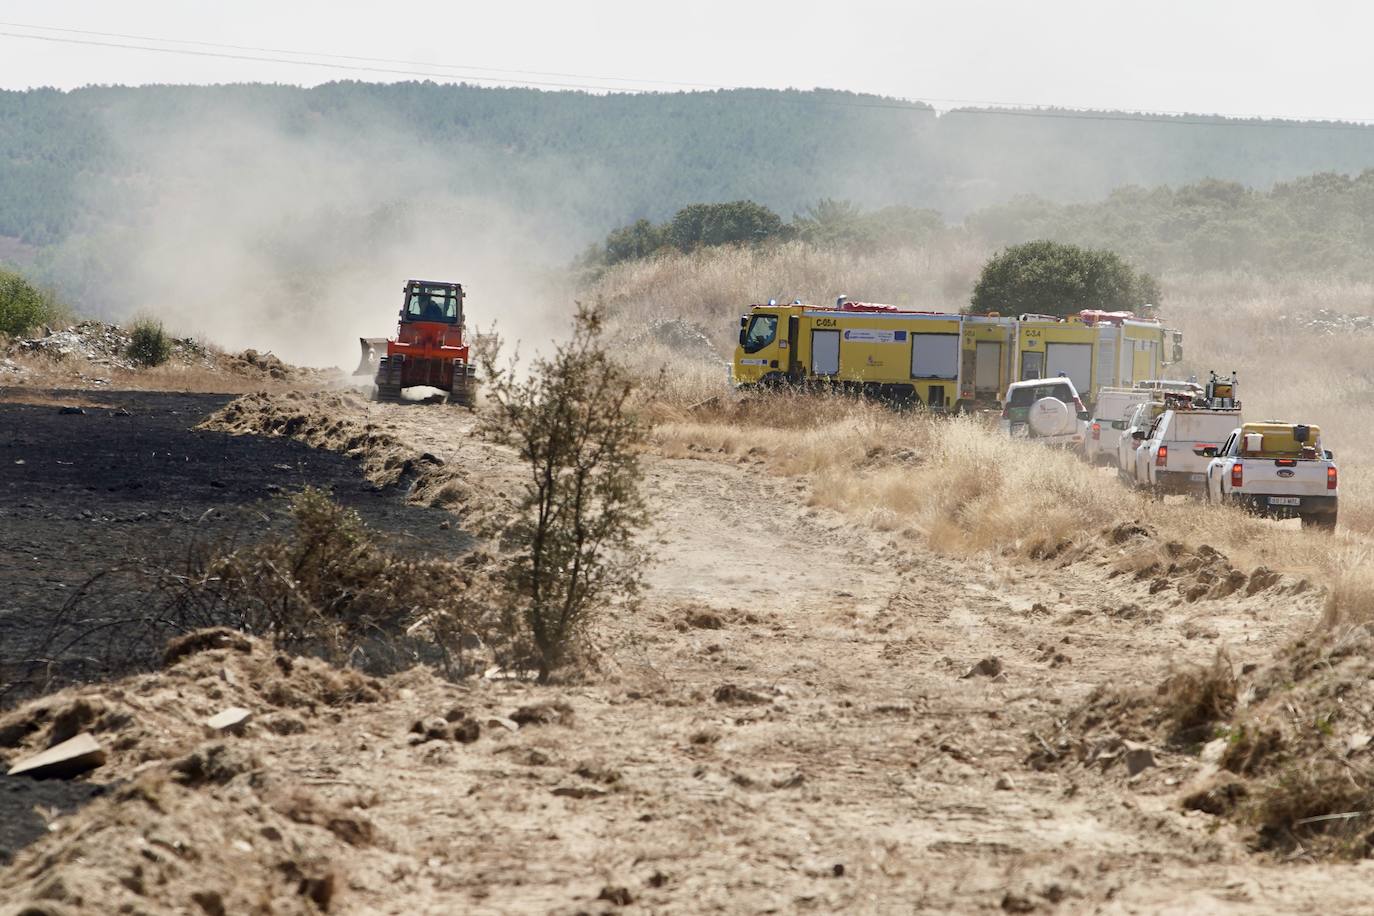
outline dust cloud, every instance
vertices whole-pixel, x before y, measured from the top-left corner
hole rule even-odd
[[[321,122],[304,125],[270,115],[222,106],[149,124],[110,112],[107,126],[137,178],[127,186],[92,188],[82,255],[103,265],[100,296],[104,310],[121,319],[140,314],[160,318],[174,333],[194,336],[230,350],[256,347],[298,364],[352,368],[357,362],[357,337],[393,334],[403,285],[408,278],[458,281],[467,290],[468,327],[496,327],[508,341],[519,339],[525,352],[564,332],[572,303],[565,268],[576,249],[569,240],[584,236],[552,213],[518,210],[484,187],[481,175],[464,175],[457,167],[487,153],[433,147],[421,134],[379,111],[376,131],[361,136]],[[494,163],[478,169],[490,175]]]

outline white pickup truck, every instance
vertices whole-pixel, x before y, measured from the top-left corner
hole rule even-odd
[[[1155,395],[1152,391],[1142,388],[1104,387],[1098,390],[1097,399],[1091,414],[1083,444],[1083,457],[1090,465],[1109,464],[1116,462],[1120,437],[1127,426],[1127,419],[1138,405],[1152,399]]]
[[[1155,419],[1164,411],[1165,407],[1162,401],[1151,400],[1135,406],[1123,422],[1117,445],[1117,467],[1118,479],[1128,486],[1135,486],[1135,454],[1143,439],[1134,435],[1138,431],[1148,433]]]
[[[1239,410],[1234,408],[1220,409],[1175,408],[1166,410],[1155,419],[1149,431],[1137,430],[1131,435],[1141,443],[1134,453],[1134,484],[1160,496],[1168,494],[1189,494],[1202,498],[1205,494],[1206,474],[1209,462],[1231,431],[1243,422]]]
[[[1300,518],[1303,526],[1334,530],[1337,520],[1339,489],[1339,473],[1331,452],[1322,447],[1320,428],[1311,425],[1273,422],[1243,424],[1230,433],[1223,444],[1213,450],[1207,472],[1207,501],[1239,505],[1250,511],[1277,518]]]

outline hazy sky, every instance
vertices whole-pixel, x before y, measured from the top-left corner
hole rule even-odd
[[[35,34],[20,24],[327,54],[441,63],[449,66],[532,71],[506,80],[648,88],[707,86],[827,87],[931,100],[964,100],[1215,113],[1374,119],[1368,34],[1374,29],[1374,4],[1336,1],[1301,4],[1271,0],[942,0],[931,2],[728,0],[658,3],[641,0],[528,0],[521,2],[402,0],[374,3],[333,0],[0,0],[0,32]],[[310,85],[336,79],[396,80],[417,76],[170,54],[0,36],[0,87],[267,81]],[[64,38],[140,45],[152,42],[67,33]],[[592,80],[581,76],[667,81],[670,85]],[[199,51],[277,57],[286,55],[197,47]],[[372,67],[421,70],[404,64],[360,63]],[[500,74],[472,70],[467,75],[502,78]]]

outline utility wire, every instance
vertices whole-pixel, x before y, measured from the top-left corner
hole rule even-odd
[[[514,81],[500,78],[438,74],[426,71],[301,60],[255,55],[245,55],[180,48],[147,46],[94,40],[0,31],[0,37],[23,38],[57,43],[125,49],[244,61],[288,64],[348,71],[413,76],[506,84],[513,82],[532,87],[631,93],[638,93],[646,91],[641,89],[529,80]]]
[[[78,35],[184,45],[268,54],[280,54],[429,68],[443,70],[500,73],[525,76],[549,77],[724,91],[741,88],[722,84],[592,75],[563,72],[497,68],[472,65],[445,64],[432,62],[229,44],[186,39],[106,32],[0,21],[0,28],[18,28]],[[1048,110],[1093,113],[1104,110],[1081,105],[1044,105],[1039,103],[978,99],[927,97],[922,99],[898,98],[894,100],[911,104],[970,105],[999,110],[1020,109],[1036,111]],[[1370,122],[1374,119],[1353,119],[1334,117],[1216,113],[1204,116],[1234,120],[1287,120],[1312,123],[1317,122],[1355,123]],[[1198,112],[1152,108],[1113,110],[1130,115],[1152,115],[1172,117],[1200,117]],[[286,61],[290,63],[310,63],[306,61]]]
[[[254,53],[236,54],[188,48],[164,47],[48,35],[0,31],[0,37],[243,61],[317,67],[335,70],[477,82],[551,89],[590,91],[623,94],[641,94],[652,90],[630,87],[479,76],[408,69],[416,66],[455,71],[469,70],[525,76],[548,76],[575,79],[731,91],[742,87],[538,71],[478,67],[268,48],[0,22],[0,28],[39,29],[67,34],[193,45]],[[927,111],[931,102],[982,107],[952,109],[944,115],[1010,117],[1134,123],[1155,123],[1188,126],[1246,127],[1272,129],[1335,130],[1367,131],[1374,119],[1310,118],[1223,114],[1202,115],[1178,111],[1156,110],[1132,112],[1115,112],[1065,106],[1042,107],[1027,103],[941,98],[875,98],[871,100],[832,98],[790,98],[779,95],[771,101],[853,108],[913,111]],[[362,62],[400,64],[407,68],[337,63],[328,61],[267,56],[284,54]]]
[[[442,64],[424,61],[373,57],[228,44],[185,39],[171,39],[159,37],[44,26],[21,23],[0,22],[0,28],[18,28],[77,35],[154,42],[270,54],[279,54],[430,68],[435,69],[509,74],[527,76],[566,78],[572,79],[717,90],[731,88],[722,85],[650,79],[598,76],[561,72],[495,68],[482,66]]]

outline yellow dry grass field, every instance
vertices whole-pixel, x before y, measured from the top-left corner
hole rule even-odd
[[[794,243],[768,251],[741,250],[670,256],[611,268],[592,290],[613,308],[616,329],[640,327],[670,315],[706,330],[719,350],[720,363],[674,361],[659,349],[633,348],[632,357],[648,373],[661,366],[667,380],[652,408],[657,448],[670,455],[765,456],[774,473],[811,476],[813,503],[840,509],[877,529],[925,539],[936,549],[964,554],[980,550],[1029,552],[1091,533],[1118,520],[1140,519],[1181,540],[1213,545],[1239,560],[1347,582],[1335,600],[1344,605],[1355,581],[1374,572],[1374,412],[1369,408],[1374,380],[1367,371],[1374,333],[1335,333],[1304,321],[1320,308],[1354,316],[1370,315],[1374,284],[1325,276],[1294,276],[1280,283],[1232,273],[1164,275],[1162,318],[1185,333],[1186,362],[1172,368],[1179,375],[1239,372],[1246,417],[1316,423],[1336,455],[1342,472],[1341,527],[1334,539],[1185,500],[1153,505],[1067,455],[1007,442],[976,420],[941,420],[893,412],[845,398],[783,397],[756,400],[725,394],[722,385],[740,313],[771,297],[825,303],[840,294],[921,309],[958,310],[986,253],[972,245],[873,255],[826,254]]]

